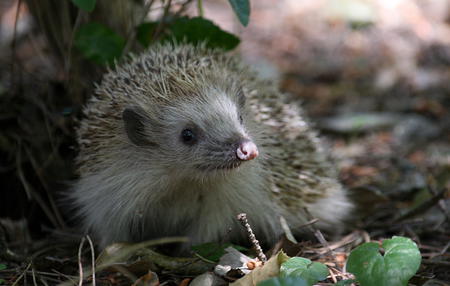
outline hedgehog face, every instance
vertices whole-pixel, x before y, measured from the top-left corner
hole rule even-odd
[[[236,96],[232,96],[216,91],[209,91],[209,94],[181,98],[167,106],[161,108],[158,118],[158,124],[151,124],[151,119],[144,120],[145,116],[142,111],[126,109],[123,114],[127,135],[131,142],[141,148],[147,148],[155,150],[148,156],[154,156],[153,160],[164,162],[165,167],[172,172],[194,176],[204,177],[206,172],[228,171],[235,169],[246,161],[250,161],[258,156],[258,148],[252,140],[250,135],[246,129],[246,119],[243,115],[243,102]]]

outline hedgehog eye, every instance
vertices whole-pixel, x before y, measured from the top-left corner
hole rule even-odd
[[[195,143],[196,141],[196,136],[192,130],[188,129],[184,129],[181,133],[181,137],[184,144],[191,145]]]

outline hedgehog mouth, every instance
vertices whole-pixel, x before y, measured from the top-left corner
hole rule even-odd
[[[238,161],[232,161],[234,162],[229,162],[221,164],[201,165],[197,165],[196,168],[202,171],[207,171],[211,172],[218,171],[230,171],[236,169],[240,166],[242,162]]]

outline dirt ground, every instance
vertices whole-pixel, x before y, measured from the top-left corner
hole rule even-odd
[[[414,285],[450,285],[450,0],[413,1],[340,1],[254,0],[252,4],[252,15],[249,27],[243,28],[237,23],[226,1],[205,1],[205,16],[227,30],[239,35],[242,41],[237,51],[245,61],[257,69],[262,77],[275,78],[283,91],[301,99],[312,122],[320,132],[340,172],[340,177],[358,206],[342,236],[328,239],[335,251],[333,256],[323,250],[323,245],[315,241],[293,245],[280,241],[288,253],[330,263],[341,269],[350,250],[364,241],[377,241],[397,235],[410,237],[417,243],[422,254],[422,266],[410,283]],[[73,163],[77,151],[73,132],[88,93],[80,97],[71,97],[69,91],[71,84],[56,56],[49,52],[45,38],[35,27],[26,8],[17,9],[13,0],[0,3],[0,183],[0,284],[39,284],[55,285],[62,281],[77,280],[79,261],[90,264],[90,252],[88,247],[78,256],[78,248],[81,237],[69,228],[72,224],[67,214],[58,207],[58,193],[65,190],[68,182],[75,177]],[[129,269],[107,269],[97,274],[98,285],[130,285]],[[158,275],[161,285],[185,285],[192,276],[164,271]],[[86,84],[86,91],[93,87],[91,82]],[[21,19],[16,24],[16,14]]]

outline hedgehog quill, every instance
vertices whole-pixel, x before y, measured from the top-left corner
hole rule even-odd
[[[305,119],[299,103],[281,93],[273,83],[260,79],[234,56],[200,46],[180,45],[158,45],[108,72],[84,110],[84,117],[77,132],[80,151],[77,160],[79,177],[69,195],[84,228],[103,247],[113,242],[128,241],[132,242],[171,236],[188,236],[191,245],[224,240],[238,243],[247,239],[235,216],[243,212],[247,213],[253,229],[258,238],[268,244],[274,243],[281,234],[280,216],[284,217],[295,234],[299,226],[307,221],[304,208],[320,221],[316,224],[319,228],[331,230],[340,228],[352,205],[337,178],[336,171],[328,160],[320,141]]]

